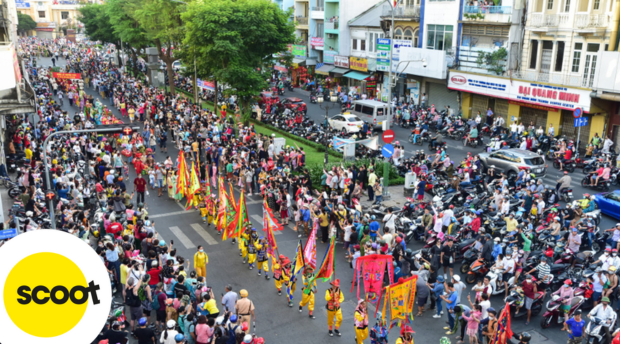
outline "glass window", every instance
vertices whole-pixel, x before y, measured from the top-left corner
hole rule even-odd
[[[38,11],[38,14],[39,18],[45,18],[45,11]]]
[[[609,193],[604,197],[614,201],[620,202],[620,194],[616,193]]]
[[[544,160],[540,157],[535,157],[537,158],[533,158],[523,159],[526,165],[531,166],[535,166],[544,165]]]
[[[317,37],[323,37],[324,35],[324,24],[322,21],[321,23],[317,23]]]
[[[419,46],[419,29],[416,29],[414,33],[413,40],[413,47],[418,48]]]
[[[570,10],[570,0],[565,0],[564,12],[569,12]]]
[[[365,106],[363,106],[361,112],[368,115],[372,116],[374,111],[372,110],[375,110],[371,107]]]
[[[351,116],[353,117],[349,117],[348,120],[350,122],[361,122],[361,119],[360,118],[356,116]]]
[[[395,35],[394,33],[395,39],[402,39],[403,32],[402,29],[398,28],[395,31]]]
[[[598,52],[599,50],[600,44],[594,43],[590,43],[588,44],[587,45],[587,52]]]
[[[537,64],[537,56],[538,44],[538,40],[531,40],[531,49],[530,64],[529,68],[531,69],[535,69]]]
[[[68,19],[69,17],[69,12],[61,12],[61,18],[64,19]]]
[[[453,25],[428,25],[427,49],[443,50],[447,50],[452,48],[453,36]]]
[[[357,46],[357,39],[352,39],[352,48],[353,50],[357,50],[358,49]]]
[[[410,29],[406,29],[404,33],[404,39],[407,40],[412,40],[413,36],[413,34],[411,30]]]
[[[582,43],[575,43],[574,53],[573,58],[572,67],[571,71],[574,73],[578,73],[579,72],[580,62],[581,57]]]
[[[360,40],[360,50],[365,51],[366,49],[366,41],[364,40]]]
[[[552,10],[553,8],[553,0],[548,0],[547,7],[548,10]]]
[[[355,104],[354,109],[354,111],[359,112],[361,112],[362,106],[361,104]]]
[[[562,72],[564,53],[565,43],[562,41],[558,41],[557,44],[556,58],[555,65],[555,71],[557,72]]]
[[[594,10],[598,10],[600,7],[600,0],[595,0],[594,3]]]

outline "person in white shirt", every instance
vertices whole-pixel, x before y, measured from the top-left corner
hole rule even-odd
[[[384,225],[387,229],[388,227],[390,232],[393,235],[395,232],[395,220],[397,216],[392,213],[392,209],[388,207],[387,212],[387,214],[385,215],[383,219]]]
[[[603,320],[603,325],[602,329],[604,330],[607,341],[607,343],[611,343],[611,335],[609,329],[612,321],[617,319],[617,315],[609,304],[610,301],[608,297],[602,297],[602,303],[596,306],[592,309],[588,315],[589,318],[598,318]]]
[[[447,230],[451,222],[452,217],[454,216],[453,208],[452,204],[448,209],[443,212],[444,214],[443,219],[442,217],[443,222],[442,224],[445,228],[443,229]]]
[[[613,145],[613,141],[611,140],[609,136],[607,136],[603,144],[603,147],[602,152],[604,153],[608,153],[611,151],[609,151],[612,145]]]

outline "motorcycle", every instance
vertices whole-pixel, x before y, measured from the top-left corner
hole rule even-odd
[[[575,160],[573,159],[572,159],[568,162],[562,162],[562,167],[567,171],[571,173],[574,172],[577,165]],[[560,158],[555,158],[553,161],[553,165],[555,169],[560,169],[560,161],[564,159]]]
[[[486,266],[486,262],[481,258],[480,258],[472,264],[471,265],[470,269],[467,273],[466,282],[469,284],[473,284],[477,280],[482,277],[486,275],[489,270],[490,269]]]
[[[543,318],[540,324],[543,329],[549,328],[553,324],[555,319],[557,324],[562,324],[565,320],[564,315],[560,313],[560,306],[562,305],[562,301],[559,295],[554,295],[551,300],[546,303],[547,311],[543,314]],[[583,303],[585,299],[583,296],[574,296],[571,301],[568,315],[569,319],[574,313]]]
[[[505,288],[504,281],[500,281],[499,278],[502,273],[502,269],[493,269],[485,276],[491,280],[489,284],[493,286],[493,290],[492,294],[495,295],[502,294],[505,292]],[[514,284],[515,280],[514,276],[509,279],[508,283],[508,289]]]
[[[588,187],[592,188],[596,190],[600,190],[604,192],[606,192],[610,190],[611,182],[610,180],[599,180],[597,185],[591,184],[590,178],[589,174],[582,179],[581,184],[582,187]]]
[[[561,190],[560,195],[560,199],[567,203],[572,202],[573,196],[573,189],[571,188],[565,188]]]
[[[310,97],[310,102],[313,103],[317,103],[317,98],[316,94],[311,94]]]
[[[510,312],[516,312],[516,308],[520,306],[520,311],[517,313],[513,313],[511,317],[516,318],[521,317],[527,315],[527,312],[525,311],[524,296],[522,290],[523,289],[519,286],[512,290],[509,295],[505,300],[505,301],[510,308]],[[531,307],[531,315],[534,316],[538,315],[542,309],[543,304],[543,300],[544,292],[537,292],[534,300]]]
[[[611,344],[606,341],[605,337],[605,333],[603,327],[604,326],[608,327],[610,330],[614,328],[617,316],[615,312],[612,312],[612,318],[606,324],[603,319],[596,317],[590,317],[590,321],[586,327],[585,330],[586,339],[585,343],[590,344]]]

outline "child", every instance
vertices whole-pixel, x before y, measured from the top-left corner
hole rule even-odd
[[[481,297],[482,293],[485,288],[481,279],[478,279],[476,286],[473,287],[472,290],[477,292],[476,293],[475,298],[475,302],[476,304],[481,302]]]
[[[211,215],[209,213],[209,212],[206,201],[204,200],[204,196],[203,198],[199,203],[199,207],[203,221],[203,223],[206,223],[207,221],[207,216]],[[210,224],[210,221],[209,222]]]
[[[482,308],[480,305],[475,305],[473,313],[467,312],[467,311],[463,314],[463,318],[467,321],[467,329],[466,334],[468,335],[470,344],[477,344],[478,340],[477,336],[478,334],[478,329],[480,321]],[[458,343],[463,343],[463,341],[459,341]]]
[[[151,185],[151,189],[155,190],[155,173],[154,169],[150,169],[148,173],[149,177],[149,184]]]
[[[124,173],[123,171],[125,177],[129,177],[129,170],[128,165],[126,161],[124,161],[123,164],[123,169]]]

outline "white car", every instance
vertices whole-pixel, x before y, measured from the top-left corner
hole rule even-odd
[[[343,129],[350,133],[353,132],[359,132],[361,129],[364,123],[360,118],[355,115],[349,114],[343,115],[337,115],[328,120],[330,127],[336,130],[341,130]]]

